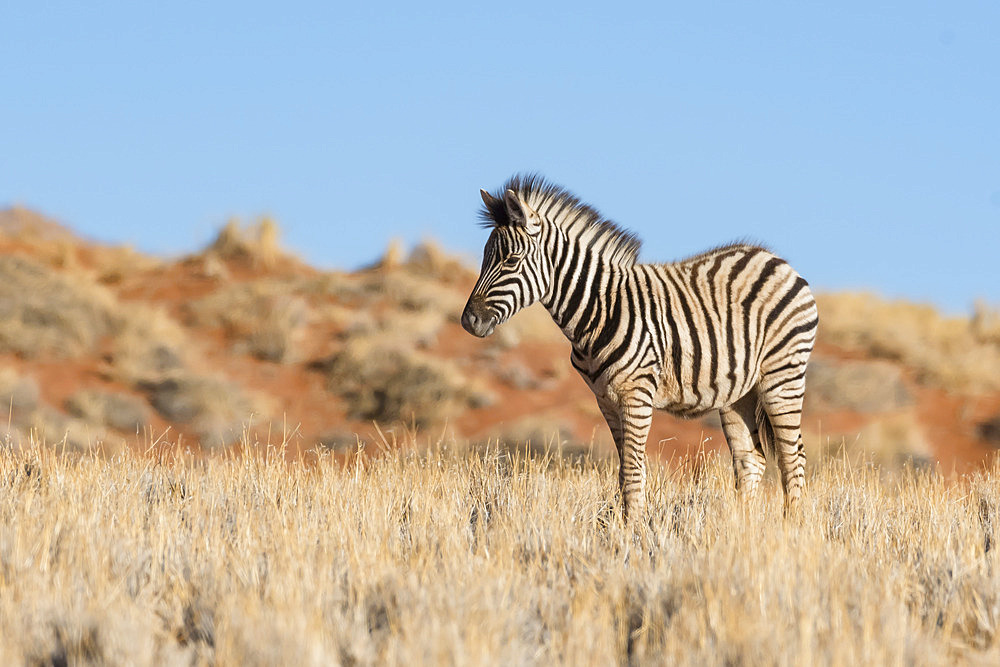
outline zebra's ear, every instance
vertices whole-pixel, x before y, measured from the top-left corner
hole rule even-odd
[[[509,189],[505,192],[504,200],[510,220],[512,224],[524,228],[527,233],[533,235],[538,233],[541,227],[537,214],[519,198],[513,190]]]
[[[492,209],[494,207],[500,202],[484,189],[481,189],[480,192],[483,202],[488,209]]]

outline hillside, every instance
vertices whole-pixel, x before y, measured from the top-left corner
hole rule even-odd
[[[406,440],[493,442],[611,455],[610,437],[589,391],[569,367],[567,344],[543,310],[532,308],[481,341],[463,332],[458,319],[477,272],[427,242],[407,252],[393,245],[372,267],[352,273],[316,270],[280,248],[276,223],[265,219],[246,226],[231,222],[207,249],[171,261],[82,240],[62,225],[20,208],[0,212],[0,398],[10,411],[2,438],[13,448],[33,440],[77,450],[144,449],[165,442],[210,451],[256,444],[285,445],[290,455],[322,448],[339,454],[378,449]],[[821,334],[808,382],[805,430],[812,457],[841,450],[889,467],[940,462],[943,471],[966,471],[987,459],[1000,441],[1000,315],[984,306],[969,318],[946,318],[927,306],[887,301],[867,294],[820,294]],[[716,420],[682,421],[658,414],[650,438],[650,453],[665,460],[703,448],[726,447]]]

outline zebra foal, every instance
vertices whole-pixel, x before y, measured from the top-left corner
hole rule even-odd
[[[654,408],[692,418],[714,409],[720,411],[723,429],[732,454],[737,489],[744,497],[754,494],[765,468],[765,452],[777,454],[787,511],[797,505],[803,492],[805,459],[800,428],[806,366],[813,347],[818,320],[816,305],[807,283],[788,264],[765,249],[747,244],[729,245],[671,264],[639,264],[637,258],[640,242],[563,189],[535,176],[514,176],[495,195],[482,191],[484,224],[492,230],[486,243],[481,273],[462,315],[462,325],[469,333],[483,338],[521,309],[540,300],[572,344],[571,363],[592,390],[615,441],[619,457],[619,481],[626,519],[644,512],[646,473],[645,446]]]

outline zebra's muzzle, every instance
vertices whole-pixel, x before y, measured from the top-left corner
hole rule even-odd
[[[494,331],[497,321],[495,316],[489,313],[487,309],[477,307],[478,304],[474,304],[470,302],[463,311],[461,322],[464,329],[471,334],[478,337],[485,337],[490,335]]]

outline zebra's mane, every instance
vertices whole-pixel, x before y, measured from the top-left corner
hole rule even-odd
[[[497,191],[493,193],[493,202],[489,205],[484,204],[480,216],[483,226],[490,228],[509,227],[511,223],[504,201],[504,194],[508,189],[512,190],[533,209],[563,230],[569,239],[574,239],[586,246],[600,248],[600,256],[616,266],[629,267],[636,263],[641,242],[632,232],[626,231],[566,190],[535,174],[519,175],[514,176]]]

